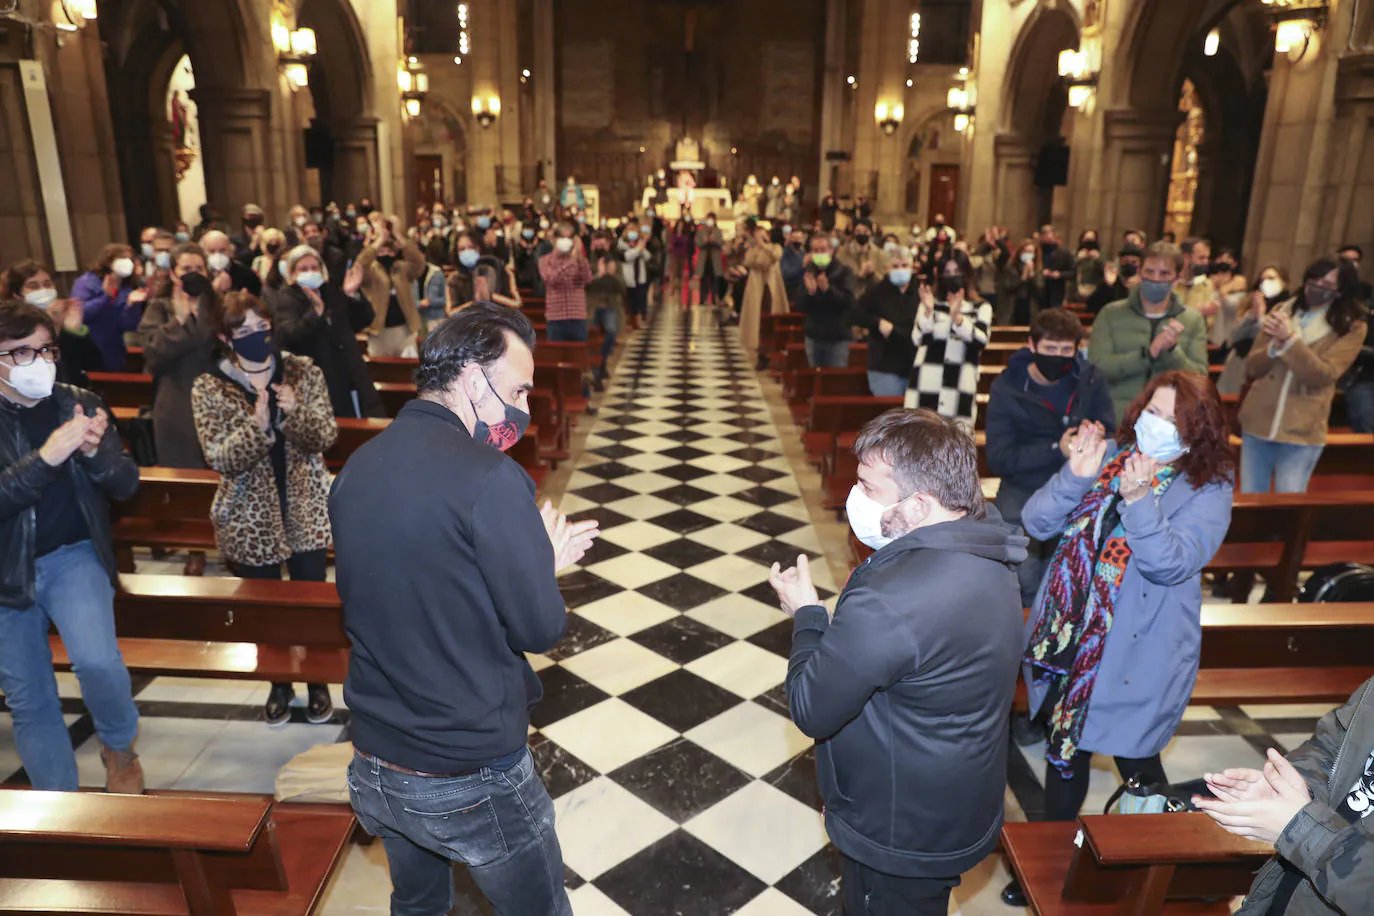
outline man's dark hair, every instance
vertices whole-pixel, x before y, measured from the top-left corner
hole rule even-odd
[[[1363,261],[1363,251],[1361,246],[1353,244],[1343,244],[1337,250],[1337,254],[1343,254],[1344,252],[1351,251],[1355,253],[1357,259]]]
[[[1191,236],[1184,239],[1179,247],[1184,254],[1191,257],[1195,248],[1199,245],[1206,245],[1210,253],[1212,247],[1210,240],[1204,237],[1196,236]]]
[[[439,324],[424,340],[420,348],[418,369],[416,375],[418,395],[444,391],[451,387],[463,369],[474,363],[487,368],[507,353],[507,332],[516,335],[532,352],[535,346],[535,332],[528,319],[519,310],[488,302],[475,302]]]
[[[806,246],[809,251],[813,242],[818,239],[823,239],[827,245],[831,245],[831,236],[830,232],[824,231],[813,231],[808,236]]]
[[[17,299],[22,299],[22,289],[25,283],[36,274],[42,272],[52,274],[43,265],[33,259],[25,259],[14,264],[0,274],[0,300]]]
[[[1143,260],[1145,255],[1145,250],[1134,244],[1128,243],[1122,246],[1118,252],[1118,258],[1135,257]]]
[[[1169,261],[1175,272],[1182,272],[1184,257],[1179,247],[1170,242],[1161,240],[1153,243],[1146,249],[1143,260],[1147,261],[1154,259],[1165,260]]]
[[[965,513],[967,517],[978,519],[986,517],[986,505],[978,473],[976,446],[971,435],[953,421],[925,408],[909,409],[897,408],[870,421],[861,429],[853,449],[860,463],[871,457],[892,465],[894,478],[903,498],[918,492],[933,496],[947,511]]]
[[[854,222],[854,230],[857,234],[858,229],[867,229],[871,236],[872,232],[872,225],[870,221],[866,219],[860,219]]]
[[[1031,340],[1038,344],[1045,339],[1064,340],[1071,341],[1076,344],[1083,339],[1084,329],[1080,319],[1071,312],[1063,308],[1043,309],[1032,319],[1029,334]]]
[[[34,333],[40,327],[47,329],[53,342],[57,340],[57,331],[53,321],[46,311],[21,300],[0,301],[0,340],[11,341],[26,338]]]

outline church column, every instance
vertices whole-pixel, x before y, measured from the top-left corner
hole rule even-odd
[[[379,178],[378,147],[378,119],[364,116],[349,121],[335,122],[330,125],[334,143],[334,155],[332,179],[332,192],[336,200],[344,201],[373,196],[381,185]],[[398,211],[404,225],[408,225],[408,214]]]
[[[1020,135],[1008,133],[989,138],[991,166],[984,165],[983,172],[991,171],[986,181],[993,191],[985,205],[977,188],[973,186],[965,237],[973,237],[994,223],[1008,227],[1013,246],[1036,225],[1037,195],[1025,193],[1033,187],[1034,157],[1035,153]],[[974,201],[978,201],[980,207],[988,206],[986,219],[974,216]],[[997,189],[1010,191],[999,197]]]
[[[1343,2],[1334,4],[1325,31],[1316,36],[1303,57],[1294,63],[1286,53],[1275,55],[1248,216],[1243,257],[1250,265],[1274,262],[1287,265],[1291,275],[1299,275],[1310,260],[1344,241],[1333,236],[1333,211],[1342,232],[1348,220],[1339,217],[1354,200],[1353,172],[1339,139],[1350,135],[1351,121],[1345,118],[1338,128],[1336,102],[1338,78],[1344,70],[1344,84],[1359,94],[1361,63],[1353,56],[1345,68],[1339,53],[1346,45],[1350,16],[1342,14]],[[1366,189],[1363,202],[1368,209],[1369,197]]]
[[[521,110],[520,73],[518,30],[518,3],[492,1],[490,14],[496,27],[493,37],[496,55],[495,66],[492,78],[502,105],[501,119],[491,128],[498,133],[498,158],[496,164],[496,196],[492,203],[517,197],[535,187],[532,179],[525,188],[520,137]]]
[[[197,86],[192,95],[198,107],[208,200],[227,220],[234,221],[245,203],[256,203],[265,206],[271,203],[271,92],[264,90]]]
[[[981,21],[978,25],[979,51],[976,76],[978,91],[975,126],[972,141],[965,144],[964,160],[961,169],[961,195],[965,201],[965,221],[961,228],[964,235],[978,234],[984,227],[997,223],[1016,228],[1021,225],[1004,212],[999,212],[999,189],[1004,169],[999,149],[1005,149],[1010,138],[1006,137],[1007,109],[1010,101],[1005,98],[1008,63],[1016,37],[1026,18],[1027,10],[1014,8],[1010,0],[983,0]]]
[[[841,129],[845,88],[844,79],[846,0],[827,0],[825,53],[821,100],[819,159],[816,188],[805,196],[810,203],[817,203],[831,183],[831,163],[825,158],[828,151],[846,149]]]
[[[1144,111],[1125,108],[1103,111],[1103,147],[1100,180],[1096,196],[1101,203],[1097,222],[1101,239],[1119,240],[1121,233],[1130,228],[1144,229],[1149,237],[1156,237],[1162,229],[1164,210],[1173,146],[1180,117],[1176,109]]]
[[[548,180],[550,187],[556,187],[556,110],[555,83],[556,53],[555,49],[553,0],[533,0],[533,22],[534,58],[532,70],[534,106],[535,146],[538,165],[542,171],[542,177]],[[829,0],[833,3],[843,0]]]

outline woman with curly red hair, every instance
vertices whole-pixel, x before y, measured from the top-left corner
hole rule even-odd
[[[1200,651],[1201,570],[1223,542],[1230,520],[1235,470],[1223,407],[1213,385],[1204,375],[1172,370],[1153,378],[1128,408],[1112,443],[1092,424],[1085,424],[1071,441],[1070,458],[1061,471],[1029,499],[1021,515],[1027,533],[1043,541],[1059,539],[1029,621],[1023,668],[1033,713],[1047,726],[1046,820],[1073,821],[1086,797],[1092,753],[1111,754],[1124,780],[1134,776],[1147,786],[1167,781],[1159,756],[1182,719],[1197,675]],[[1013,882],[1004,892],[1004,900],[1017,902],[1021,891]]]

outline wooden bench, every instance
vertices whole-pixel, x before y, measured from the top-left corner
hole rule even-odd
[[[109,913],[145,916],[229,916],[306,916],[317,908],[357,823],[347,805],[276,804],[267,796],[155,794],[138,796],[0,789],[0,861],[4,862],[0,888],[0,913]]]
[[[1271,846],[1230,835],[1203,813],[1174,813],[1151,815],[1114,816],[1102,815],[1080,817],[1077,822],[1005,823],[1002,832],[1002,848],[1029,901],[1031,911],[1039,916],[1150,916],[1168,914],[1223,916],[1230,913],[1229,898],[1246,893],[1258,868],[1274,854]]]
[[[333,583],[121,574],[114,602],[115,623],[121,652],[129,671],[143,674],[293,682],[343,683],[348,669],[349,642],[344,634],[341,603]],[[57,634],[49,637],[56,670],[70,670],[72,664]]]

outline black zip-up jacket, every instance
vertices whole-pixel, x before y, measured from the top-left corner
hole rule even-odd
[[[875,870],[904,877],[949,877],[963,874],[996,848],[1003,815],[1008,745],[1007,726],[1023,644],[1023,615],[1015,568],[1026,556],[1026,542],[990,506],[985,520],[963,519],[917,529],[873,554],[849,579],[831,621],[822,607],[801,608],[797,613],[786,685],[792,719],[805,734],[817,739],[816,758],[827,832],[840,851]]]
[[[512,754],[525,745],[531,704],[540,687],[522,653],[548,651],[559,641],[566,625],[566,609],[555,578],[553,550],[537,507],[533,482],[520,466],[499,451],[473,439],[456,415],[434,401],[414,400],[405,405],[390,426],[353,454],[335,481],[329,501],[339,590],[352,651],[344,698],[352,714],[353,742],[360,751],[416,771],[445,775],[465,773]]]
[[[829,282],[829,288],[823,291],[819,289],[814,293],[808,293],[803,280],[797,291],[796,310],[805,314],[804,336],[820,341],[836,342],[849,340],[851,336],[848,321],[848,317],[854,305],[855,276],[849,268],[834,257],[825,271]]]
[[[915,360],[917,349],[911,338],[920,301],[917,281],[911,280],[904,292],[884,276],[859,300],[848,317],[848,324],[868,329],[868,370],[905,376],[911,373]],[[895,327],[886,339],[879,333],[880,320],[888,320]]]
[[[45,487],[63,474],[71,474],[77,502],[97,553],[114,583],[117,569],[111,534],[108,499],[127,500],[138,491],[139,467],[124,448],[113,418],[94,456],[86,457],[79,449],[59,467],[50,467],[38,453],[43,442],[29,442],[18,415],[19,407],[0,397],[0,605],[15,608],[29,608],[35,600],[35,548],[37,524],[36,508]],[[58,383],[51,396],[57,402],[61,423],[71,419],[79,403],[88,417],[105,406],[100,398],[90,391]]]
[[[374,310],[365,297],[348,297],[342,290],[327,283],[318,290],[325,307],[323,314],[318,314],[303,290],[292,284],[270,293],[267,300],[282,347],[289,352],[310,358],[324,373],[335,417],[357,417],[352,395],[356,390],[362,417],[384,418],[386,414],[355,335],[367,329],[374,319]]]

